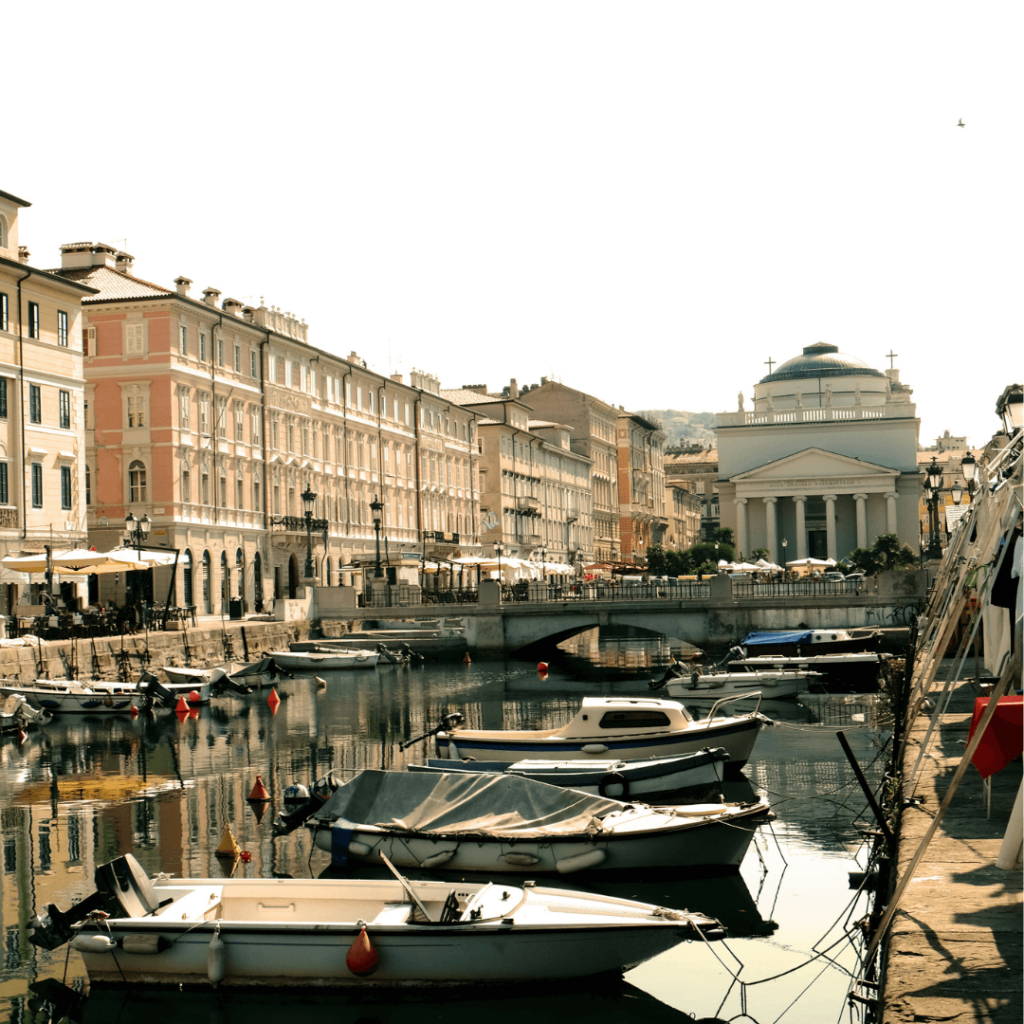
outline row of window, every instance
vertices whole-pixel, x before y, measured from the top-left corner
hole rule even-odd
[[[28,301],[25,325],[28,338],[37,339],[41,337],[40,305],[33,301]],[[66,311],[57,310],[57,333],[58,343],[62,346],[67,347],[69,343],[69,315]],[[0,331],[10,331],[10,303],[9,296],[5,293],[0,292]]]
[[[32,463],[30,468],[31,488],[31,503],[33,508],[40,509],[44,508],[43,466],[39,463]],[[60,479],[60,491],[61,509],[66,510],[72,509],[72,466],[63,465],[59,467]],[[0,462],[0,505],[10,505],[9,478],[9,468],[7,462]]]
[[[197,341],[197,356],[200,363],[208,362],[207,332],[199,331]],[[216,365],[224,367],[225,363],[225,346],[223,337],[216,335],[213,348]],[[258,377],[259,358],[257,349],[253,347],[248,349],[248,364],[249,374],[253,379]],[[187,325],[179,325],[179,351],[182,356],[189,356],[190,350]],[[233,344],[233,365],[235,373],[242,373],[245,360],[242,347],[238,344]],[[137,352],[133,352],[130,346],[127,350],[129,354],[138,354],[142,352],[142,338],[140,333],[137,343]],[[137,326],[140,332],[143,327],[139,325],[126,325],[126,328]]]
[[[29,422],[42,425],[43,419],[42,390],[40,385],[29,384]],[[58,389],[58,424],[61,429],[71,429],[71,392],[63,389]],[[8,414],[8,379],[0,377],[0,419],[7,418]]]

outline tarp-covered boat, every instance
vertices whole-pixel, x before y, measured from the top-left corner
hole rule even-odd
[[[82,955],[91,984],[286,987],[349,987],[501,984],[555,980],[624,971],[690,938],[722,936],[717,922],[703,915],[628,900],[524,884],[411,881],[399,875],[388,880],[149,878],[132,855],[126,855],[96,870],[97,893],[63,913],[52,905],[31,923],[31,942],[51,950],[70,938],[72,948]]]
[[[882,633],[876,630],[862,636],[854,636],[851,632],[841,629],[809,629],[792,631],[750,632],[740,642],[740,646],[749,648],[753,654],[800,654],[813,653],[820,654],[878,650]]]
[[[350,859],[378,862],[382,852],[398,866],[492,873],[572,873],[582,870],[701,867],[722,870],[738,868],[757,826],[771,814],[767,803],[686,805],[655,807],[639,803],[624,803],[507,774],[429,773],[365,770],[337,788],[309,822],[317,847],[331,853],[335,866],[345,866]]]

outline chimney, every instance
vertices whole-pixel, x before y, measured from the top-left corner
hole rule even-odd
[[[395,382],[401,384],[403,383],[403,375],[400,373],[395,373],[390,376],[390,379]]]
[[[18,246],[18,258],[20,263],[27,265],[31,257],[31,254],[26,246]]]
[[[179,276],[174,281],[178,295],[188,297],[191,284],[193,283],[191,279],[183,276]]]
[[[207,305],[216,306],[221,292],[215,288],[209,287],[203,291],[203,300]]]
[[[244,304],[238,300],[233,298],[225,298],[222,305],[223,310],[230,315],[235,316],[239,316]]]
[[[250,323],[254,323],[255,310],[252,306],[244,306],[241,312],[243,319]]]
[[[122,251],[117,251],[114,255],[115,266],[115,270],[123,274],[132,274],[134,262],[134,257]]]
[[[510,379],[509,392],[509,398],[516,399],[519,397],[519,390],[517,382],[515,378]]]

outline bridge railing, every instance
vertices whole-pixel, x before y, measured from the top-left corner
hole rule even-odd
[[[704,583],[610,585],[606,584],[556,584],[546,585],[536,582],[524,583],[502,586],[502,602],[542,602],[563,603],[569,601],[613,601],[634,600],[638,601],[665,600],[709,599],[711,585]]]
[[[753,582],[732,580],[732,594],[733,598],[782,597],[791,597],[795,598],[812,597],[847,596],[866,593],[869,585],[863,580],[837,580],[833,581],[805,579],[785,582]]]

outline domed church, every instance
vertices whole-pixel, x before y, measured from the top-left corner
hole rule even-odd
[[[878,370],[824,342],[805,347],[802,353],[774,368],[774,360],[768,360],[769,373],[755,384],[753,410],[745,408],[742,392],[738,398],[739,411],[717,415],[721,525],[733,529],[738,553],[745,554],[764,546],[777,563],[810,557],[840,559],[857,547],[870,547],[881,533],[895,533],[916,551],[919,543],[918,500],[923,482],[917,466],[919,426],[911,389],[900,383],[898,369]]]

